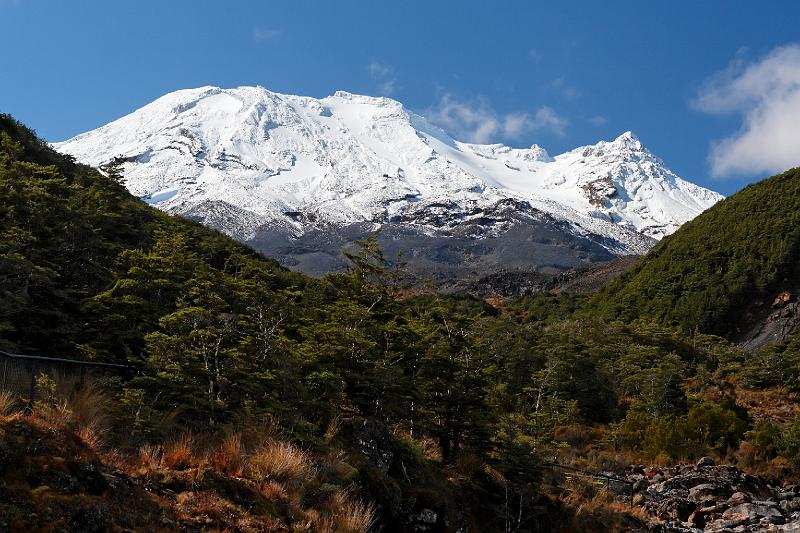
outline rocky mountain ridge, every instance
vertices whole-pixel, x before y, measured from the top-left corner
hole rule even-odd
[[[718,201],[722,196],[678,178],[629,131],[612,141],[583,147],[552,157],[537,144],[523,150],[499,144],[482,145],[459,142],[422,116],[406,109],[399,101],[340,92],[322,99],[279,94],[260,87],[219,88],[204,87],[173,92],[110,124],[54,145],[59,150],[96,167],[121,157],[127,187],[144,200],[164,210],[189,216],[258,247],[260,241],[278,239],[308,249],[310,233],[327,233],[333,240],[341,228],[358,225],[367,230],[393,225],[423,241],[427,259],[434,257],[437,237],[460,233],[467,242],[504,235],[512,225],[556,227],[566,244],[554,266],[556,271],[586,262],[574,248],[585,249],[587,240],[603,248],[610,256],[645,253],[655,242]],[[526,244],[512,240],[501,245],[515,247]],[[277,257],[292,267],[291,255]],[[339,250],[315,250],[335,257]],[[533,262],[534,266],[553,266],[547,261]]]

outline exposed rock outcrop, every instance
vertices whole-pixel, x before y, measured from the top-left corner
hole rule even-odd
[[[646,517],[648,528],[652,531],[688,532],[756,532],[800,531],[800,485],[781,486],[769,479],[749,475],[732,466],[716,465],[709,458],[703,458],[695,465],[687,465],[668,468],[634,468],[626,478],[633,483],[632,505],[639,507]]]
[[[776,293],[771,302],[761,300],[753,302],[743,318],[742,334],[738,340],[741,345],[750,350],[756,350],[769,344],[785,342],[800,326],[800,303],[797,290],[790,291],[784,290]]]

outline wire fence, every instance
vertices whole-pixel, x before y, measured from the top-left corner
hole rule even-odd
[[[56,384],[63,389],[82,387],[89,379],[96,379],[115,375],[122,376],[126,375],[130,372],[131,368],[125,365],[71,360],[63,358],[17,354],[0,351],[0,390],[11,392],[30,408],[36,401],[52,391],[43,389],[43,382]]]
[[[632,504],[634,491],[633,482],[617,477],[606,474],[589,472],[556,463],[545,463],[550,472],[550,480],[551,484],[559,486],[566,490],[579,491],[588,489],[597,492],[604,490],[627,501]]]

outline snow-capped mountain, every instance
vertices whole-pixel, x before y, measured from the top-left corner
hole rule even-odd
[[[356,224],[409,225],[426,234],[439,234],[477,222],[482,226],[481,235],[496,235],[524,217],[556,223],[576,236],[592,238],[612,254],[640,253],[719,200],[722,196],[678,178],[629,131],[612,141],[579,148],[553,157],[537,145],[524,149],[462,143],[394,100],[340,92],[322,99],[273,93],[261,87],[203,88],[175,91],[112,123],[53,146],[85,163],[100,167],[118,156],[125,159],[124,171],[130,191],[162,209],[195,217],[245,241],[254,240],[265,231],[280,230],[296,239],[307,233]]]

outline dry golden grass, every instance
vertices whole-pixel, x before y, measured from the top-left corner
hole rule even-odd
[[[246,468],[247,460],[245,448],[241,434],[237,433],[228,433],[219,446],[209,452],[206,457],[207,463],[216,471],[228,475],[239,477],[243,475]]]
[[[324,435],[324,442],[329,444],[340,430],[341,421],[338,415],[329,420]]]
[[[107,441],[105,433],[97,431],[93,428],[89,426],[76,428],[75,432],[76,436],[88,446],[94,450],[98,450],[103,448],[107,445]]]
[[[33,413],[37,419],[55,428],[72,430],[85,444],[96,450],[105,446],[112,427],[112,401],[108,394],[100,389],[91,382],[82,383],[57,374],[53,376],[42,373],[36,379],[38,391],[36,400],[33,404]]]
[[[756,418],[765,418],[779,424],[787,424],[792,422],[798,411],[800,403],[800,396],[783,388],[771,388],[760,390],[748,389],[737,385],[735,389],[735,396],[736,402],[744,407]]]
[[[306,453],[292,444],[280,441],[272,440],[259,447],[250,457],[250,471],[255,480],[261,483],[272,480],[290,484],[300,483],[313,477],[315,473],[313,466]]]
[[[0,394],[0,417],[4,417],[9,416],[13,414],[16,402],[16,397],[12,392],[8,391],[2,391]]]
[[[355,499],[347,492],[338,492],[331,496],[329,505],[333,513],[332,517],[334,527],[333,531],[340,533],[363,533],[367,531],[374,522],[375,518],[374,507],[370,504],[365,504],[359,500]]]
[[[160,464],[165,467],[177,470],[185,469],[197,465],[197,458],[195,452],[195,441],[194,437],[188,434],[184,434],[179,437],[169,442],[163,446],[162,451]]]
[[[598,530],[618,532],[630,531],[635,524],[644,524],[646,518],[645,513],[638,507],[631,507],[628,502],[622,501],[606,490],[602,490],[597,492],[575,491],[567,493],[561,499],[562,506],[566,513],[567,517],[562,525],[562,531],[589,531]]]
[[[112,420],[110,415],[112,402],[108,394],[97,388],[91,381],[76,390],[66,399],[66,407],[70,414],[69,422],[79,437],[88,445],[94,449],[98,449],[105,446],[112,427]]]
[[[219,496],[217,493],[205,490],[199,490],[180,493],[176,496],[176,502],[178,505],[178,510],[188,519],[199,516],[206,517],[213,519],[218,519],[222,518],[226,515],[232,515],[241,513],[236,506],[226,499]]]
[[[78,446],[86,455],[114,467],[135,479],[144,477],[154,484],[167,486],[177,494],[174,498],[154,497],[153,502],[162,506],[174,519],[207,531],[240,531],[244,533],[268,531],[305,531],[311,533],[365,533],[374,521],[375,512],[372,505],[364,503],[327,477],[341,459],[334,455],[313,457],[297,446],[278,438],[278,430],[267,425],[265,429],[268,436],[256,447],[257,432],[251,427],[239,433],[230,431],[214,446],[208,446],[215,436],[209,436],[207,442],[186,433],[162,444],[145,444],[133,454],[104,445],[102,436],[107,429],[108,400],[97,389],[77,390],[66,399],[53,395],[37,404],[32,415],[21,417],[26,423],[48,430],[48,434],[73,432],[94,449]],[[275,505],[241,506],[240,497],[249,491],[255,496],[260,493]],[[14,397],[4,393],[0,398],[0,414],[7,423]],[[324,471],[315,467],[318,461],[329,465]],[[217,475],[207,475],[209,466]],[[218,476],[229,476],[224,481]]]
[[[268,499],[274,501],[284,501],[288,499],[288,495],[284,486],[284,485],[276,481],[266,481],[261,487],[261,493]]]
[[[160,445],[145,444],[139,448],[138,456],[137,460],[140,465],[150,470],[155,470],[161,466],[162,449]]]
[[[66,428],[70,426],[71,414],[67,402],[59,399],[54,403],[36,403],[34,409],[35,413],[39,419],[53,427],[60,428]]]

